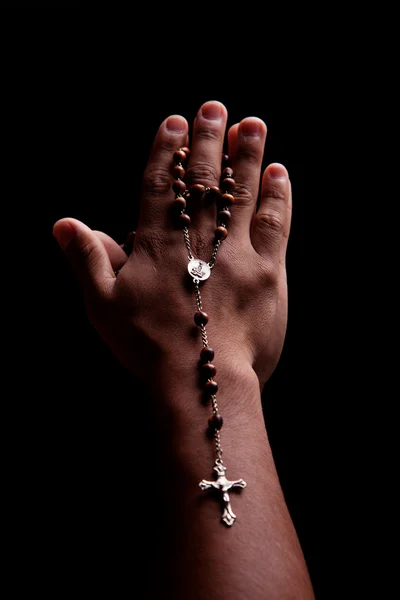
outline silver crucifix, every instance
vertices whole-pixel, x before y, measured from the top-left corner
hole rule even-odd
[[[236,519],[236,516],[233,512],[230,504],[230,500],[228,490],[235,487],[245,488],[248,484],[242,479],[234,481],[229,481],[225,476],[226,467],[222,463],[221,459],[216,459],[214,470],[217,475],[217,481],[208,481],[203,479],[199,484],[199,487],[204,491],[213,488],[221,492],[222,492],[222,500],[224,508],[221,519],[227,526],[232,526]]]

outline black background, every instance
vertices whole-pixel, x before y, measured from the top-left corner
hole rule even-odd
[[[25,517],[31,547],[40,565],[32,576],[42,583],[45,572],[53,575],[45,578],[49,593],[54,585],[74,591],[78,581],[83,588],[119,585],[144,566],[132,559],[139,545],[143,556],[151,555],[151,535],[144,537],[156,503],[133,483],[145,473],[151,420],[142,391],[108,351],[86,319],[78,287],[63,256],[51,234],[52,224],[64,215],[78,218],[94,229],[102,229],[121,243],[137,221],[141,177],[155,133],[161,121],[172,112],[182,114],[191,122],[202,102],[213,98],[222,101],[229,111],[229,125],[253,114],[267,122],[268,136],[264,164],[280,161],[289,169],[293,188],[293,223],[288,252],[289,320],[285,346],[280,363],[263,393],[265,420],[283,490],[302,545],[318,599],[322,596],[320,565],[323,501],[320,490],[320,441],[317,434],[323,419],[312,371],[308,339],[309,299],[304,243],[304,223],[307,210],[305,128],[301,86],[267,85],[260,74],[256,79],[243,68],[234,80],[229,67],[214,71],[207,61],[185,78],[171,56],[153,63],[145,51],[121,57],[121,47],[111,50],[89,42],[57,44],[55,33],[50,44],[37,40],[33,54],[24,53],[23,70],[16,74],[18,89],[15,98],[18,121],[16,141],[25,166],[22,185],[35,207],[34,235],[42,240],[33,252],[33,322],[36,333],[31,355],[33,387],[40,394],[37,401],[20,405],[23,416],[14,451],[24,455],[24,476],[34,501]],[[158,448],[155,440],[151,458],[156,461]]]

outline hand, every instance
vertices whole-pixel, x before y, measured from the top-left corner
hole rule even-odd
[[[139,220],[133,250],[129,258],[113,240],[101,232],[94,232],[76,219],[62,219],[55,224],[54,233],[76,272],[83,288],[89,317],[96,328],[118,357],[138,379],[148,381],[163,361],[178,365],[197,360],[201,348],[200,333],[192,321],[196,308],[193,292],[184,282],[187,271],[187,255],[182,232],[174,223],[170,208],[174,198],[171,171],[174,151],[188,144],[188,124],[182,116],[171,116],[160,125],[144,176]],[[222,244],[210,279],[201,286],[203,306],[210,318],[207,328],[210,346],[214,348],[216,369],[223,363],[250,364],[255,371],[262,387],[272,373],[281,353],[286,328],[287,298],[285,255],[290,224],[291,202],[291,186],[286,169],[282,165],[272,164],[262,174],[260,207],[256,210],[267,125],[252,116],[231,127],[228,133],[229,153],[236,183],[235,198],[227,238]],[[190,157],[185,178],[188,186],[198,183],[208,186],[219,185],[223,144],[228,113],[221,103],[209,102],[201,107],[194,123]],[[207,261],[211,258],[217,210],[215,204],[206,205],[203,200],[188,208],[191,219],[189,230],[193,255]]]

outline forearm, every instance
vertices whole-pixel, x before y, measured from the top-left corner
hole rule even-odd
[[[246,490],[230,491],[230,500],[237,519],[233,526],[228,528],[221,521],[221,504],[213,494],[201,491],[198,484],[203,479],[211,480],[215,457],[214,443],[205,434],[207,420],[211,413],[211,406],[202,404],[195,368],[175,369],[175,363],[170,362],[158,371],[159,376],[152,393],[157,395],[165,464],[166,525],[162,534],[162,559],[163,577],[159,579],[161,597],[201,599],[228,598],[234,599],[284,599],[311,600],[313,595],[302,553],[283,497],[267,437],[263,418],[258,380],[252,368],[242,363],[239,369],[232,364],[219,366],[217,378],[219,386],[218,399],[219,409],[224,419],[221,435],[224,462],[227,467],[227,478],[233,480],[243,478],[247,483]]]

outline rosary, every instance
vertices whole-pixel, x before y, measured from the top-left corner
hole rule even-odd
[[[194,291],[196,299],[197,311],[194,316],[194,322],[200,328],[203,347],[200,353],[201,374],[204,382],[204,391],[206,398],[211,400],[213,414],[208,423],[210,435],[214,437],[216,453],[214,471],[217,477],[215,481],[202,480],[198,486],[203,490],[214,489],[220,491],[223,510],[221,521],[228,526],[232,526],[236,519],[231,507],[228,491],[232,488],[245,488],[247,484],[243,479],[232,481],[228,480],[225,475],[226,469],[222,459],[223,450],[221,446],[220,431],[223,424],[223,419],[219,412],[216,395],[218,390],[218,383],[212,379],[216,374],[216,368],[212,362],[214,357],[214,350],[209,346],[206,330],[206,325],[209,318],[207,313],[203,311],[200,289],[200,283],[208,279],[215,264],[218,251],[222,242],[227,236],[228,232],[226,226],[232,216],[228,208],[234,204],[233,192],[235,188],[232,169],[228,166],[228,156],[223,155],[223,167],[221,190],[216,186],[209,187],[199,184],[194,185],[188,190],[184,181],[185,167],[190,151],[186,146],[176,151],[173,156],[174,162],[173,170],[174,180],[172,188],[175,194],[174,205],[179,216],[179,220],[183,228],[184,242],[188,252],[188,271],[193,280]],[[191,221],[190,217],[185,211],[188,199],[199,198],[205,194],[210,194],[217,201],[221,209],[218,214],[218,225],[215,230],[215,243],[209,263],[193,257],[191,249],[188,227]]]

